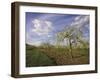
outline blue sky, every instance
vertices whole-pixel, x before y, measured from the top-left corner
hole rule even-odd
[[[40,13],[26,12],[26,43],[32,45],[38,46],[43,42],[48,42],[52,44],[54,44],[55,40],[55,36],[57,33],[57,32],[61,31],[66,27],[68,27],[72,25],[76,25],[75,27],[81,28],[83,31],[84,37],[89,38],[89,16],[87,15],[79,15],[75,14],[77,15],[73,14],[75,15],[69,14],[62,14],[46,13]]]

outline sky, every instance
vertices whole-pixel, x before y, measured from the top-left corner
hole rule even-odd
[[[74,24],[76,28],[81,28],[83,31],[84,37],[87,39],[89,39],[89,15],[81,15],[73,14],[75,15],[71,14],[60,14],[56,13],[58,14],[52,13],[38,13],[30,12],[26,12],[26,25],[25,23],[26,27],[26,44],[28,44],[36,46],[40,46],[42,42],[43,43],[47,43],[49,42],[51,44],[55,44],[55,36],[57,33],[58,32],[62,31],[66,27],[74,26]]]

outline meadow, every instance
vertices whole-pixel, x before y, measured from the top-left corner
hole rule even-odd
[[[66,65],[74,65],[85,64],[89,64],[89,48],[73,48],[72,50],[72,54],[70,53],[69,48],[65,47],[60,47],[58,48],[54,46],[50,46],[46,47],[41,46],[37,47],[29,45],[26,45],[26,67],[34,67],[39,66],[37,67],[42,66],[51,66]]]

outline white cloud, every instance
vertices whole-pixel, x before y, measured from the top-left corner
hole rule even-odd
[[[41,45],[42,42],[40,41],[28,41],[27,44],[32,45],[38,46],[37,47]]]
[[[26,38],[28,39],[29,38],[29,34],[27,32],[26,34]]]
[[[45,23],[49,26],[47,27],[51,28],[52,23],[49,21],[45,21]]]
[[[79,16],[75,18],[73,24],[72,22],[71,26],[76,26],[78,28],[82,27],[87,23],[89,22],[89,16]]]
[[[53,37],[51,35],[47,35],[48,38]]]
[[[81,17],[82,16],[77,16],[75,19],[75,21],[79,20]]]
[[[33,25],[32,32],[36,33],[38,35],[48,35],[48,34],[52,29],[52,22],[48,21],[44,20],[46,21],[43,21],[38,19],[34,19],[32,22]]]
[[[30,33],[26,33],[26,43],[30,45],[40,46],[41,42],[42,41],[38,40],[32,39]]]

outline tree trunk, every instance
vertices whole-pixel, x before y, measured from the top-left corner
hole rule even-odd
[[[72,49],[72,43],[70,38],[69,40],[69,48],[70,46],[69,50],[72,62],[73,62],[73,58]]]

